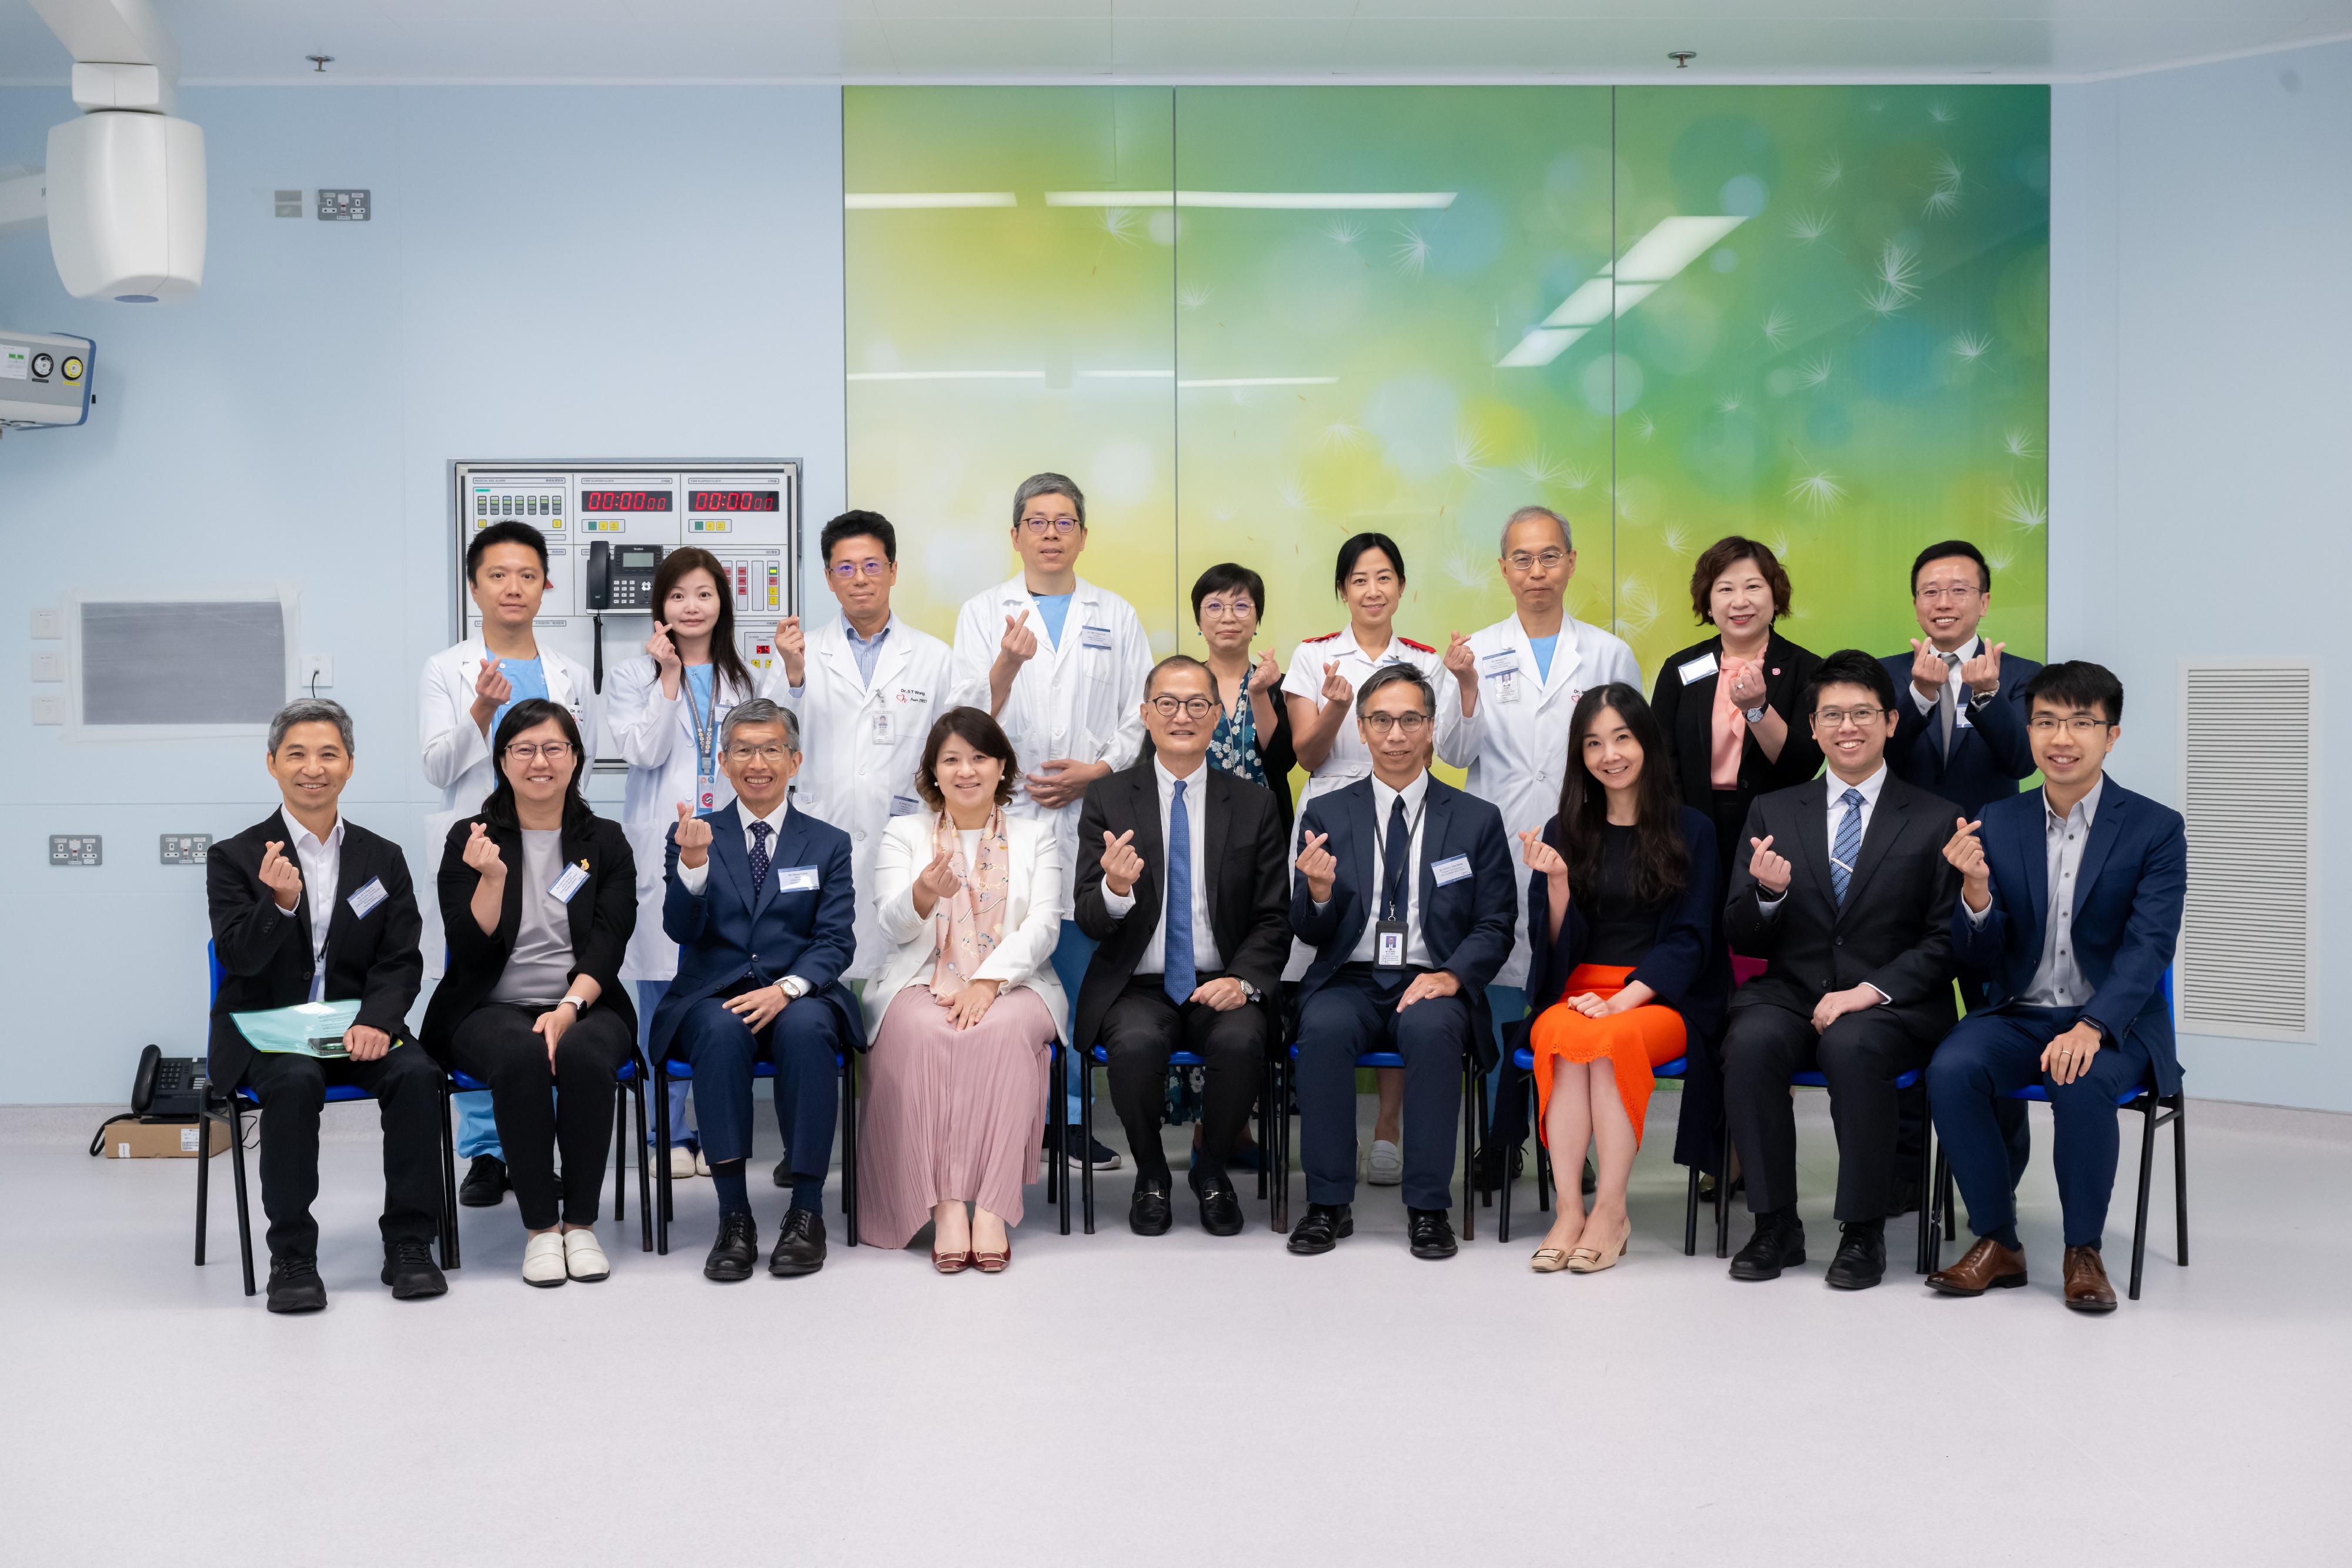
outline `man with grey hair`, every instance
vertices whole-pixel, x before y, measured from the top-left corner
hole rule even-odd
[[[1087,785],[1135,762],[1144,736],[1140,702],[1154,654],[1139,617],[1124,599],[1076,576],[1076,562],[1087,542],[1084,496],[1068,477],[1050,472],[1032,476],[1017,487],[1013,505],[1011,541],[1023,564],[1020,574],[968,600],[960,612],[953,643],[956,703],[980,707],[997,719],[1014,748],[1020,770],[1009,812],[1051,822],[1062,853],[1064,916],[1053,967],[1067,996],[1078,996],[1095,945],[1066,915],[1074,908],[1081,802]],[[1066,1158],[1104,1170],[1118,1168],[1118,1155],[1098,1142],[1084,1151],[1072,1145]],[[1069,1127],[1081,1123],[1076,1086],[1068,1084]]]
[[[328,1085],[354,1084],[381,1103],[385,1193],[382,1281],[399,1300],[443,1294],[446,1285],[429,1251],[442,1218],[439,1071],[408,1038],[406,1016],[421,986],[420,918],[404,859],[396,845],[341,817],[338,801],[353,768],[352,726],[346,711],[334,702],[306,698],[283,706],[269,724],[266,764],[282,795],[278,810],[214,848],[207,862],[208,907],[219,977],[211,1012],[208,1079],[221,1093],[247,1086],[261,1103],[259,1174],[270,1258],[267,1305],[272,1312],[314,1312],[327,1305],[310,1206],[318,1190],[319,1116]],[[255,1050],[233,1016],[310,1003],[357,1003],[356,1016],[326,1054]]]
[[[793,1197],[768,1269],[780,1278],[814,1273],[824,1262],[827,1242],[821,1207],[839,1103],[838,1056],[845,1045],[865,1046],[862,1014],[840,977],[856,956],[855,890],[849,835],[789,806],[788,789],[802,762],[797,718],[763,696],[736,704],[721,727],[720,758],[736,800],[704,818],[681,802],[667,846],[663,931],[680,946],[677,975],[656,1009],[649,1032],[653,1055],[690,1062],[697,1121],[719,1205],[719,1232],[704,1268],[707,1278],[726,1282],[749,1279],[758,1256],[745,1172],[752,1140],[752,1082],[756,1062],[764,1058],[775,1066],[775,1113],[788,1159]]]
[[[1514,613],[1469,638],[1478,674],[1479,701],[1463,721],[1460,743],[1472,756],[1466,780],[1467,792],[1496,805],[1513,842],[1521,832],[1541,830],[1558,810],[1565,768],[1575,764],[1566,754],[1571,716],[1584,691],[1617,681],[1644,690],[1639,664],[1623,640],[1567,613],[1563,597],[1579,564],[1568,520],[1549,507],[1530,504],[1513,512],[1502,530],[1499,553],[1502,576],[1515,601]],[[1480,1189],[1491,1188],[1524,1138],[1524,1108],[1514,1068],[1503,1057],[1490,1144],[1474,1160],[1474,1179]],[[1512,953],[1489,987],[1487,1000],[1497,1029],[1528,1017],[1528,941],[1523,921],[1515,931]]]

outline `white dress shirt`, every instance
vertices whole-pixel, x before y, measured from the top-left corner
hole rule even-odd
[[[1348,961],[1376,963],[1381,894],[1386,876],[1385,852],[1389,821],[1396,801],[1402,800],[1409,827],[1409,868],[1405,878],[1403,905],[1400,915],[1405,925],[1405,966],[1428,969],[1433,965],[1418,913],[1418,869],[1422,862],[1428,773],[1424,769],[1401,791],[1391,788],[1375,777],[1370,780],[1374,808],[1371,885],[1361,892],[1367,906],[1366,923]]]
[[[1194,967],[1197,975],[1222,969],[1223,964],[1211,921],[1208,882],[1205,867],[1206,789],[1210,772],[1204,757],[1191,776],[1183,779],[1188,825]],[[1138,975],[1165,975],[1166,876],[1161,877],[1161,916],[1135,968]],[[1161,846],[1169,844],[1171,812],[1175,787],[1181,781],[1155,757],[1153,768],[1157,779]],[[1114,894],[1106,883],[1102,894],[1106,912],[1115,918],[1124,918],[1137,904],[1132,887],[1126,894]]]
[[[1960,665],[1976,657],[1983,649],[1981,637],[1972,635],[1969,640],[1947,655],[1944,651],[1928,646],[1940,658],[1955,658],[1960,663],[1948,665],[1947,680],[1957,709],[1964,712],[1971,700],[1972,693],[1965,688],[1965,683],[1960,674]],[[1921,693],[1915,683],[1906,682],[1906,687],[1916,708],[1923,715],[1934,713],[1939,699]]]
[[[323,1000],[324,956],[333,904],[339,889],[340,854],[344,837],[344,823],[341,816],[323,841],[281,806],[281,819],[288,830],[289,844],[295,851],[309,906],[314,972],[309,1000]]]
[[[2092,992],[2075,953],[2071,924],[2082,862],[2104,787],[2104,776],[2063,819],[2051,809],[2047,792],[2043,790],[2046,868],[2049,904],[2045,913],[2042,952],[2030,984],[2017,999],[2021,1005],[2052,1009],[2080,1007],[2088,1001]],[[1972,926],[1981,927],[1990,915],[1990,904],[1981,913],[1968,908],[1964,899],[1962,905]]]
[[[755,822],[764,822],[770,827],[769,853],[773,857],[790,806],[789,794],[770,815],[752,817],[739,797],[737,803],[746,854],[750,854],[757,845],[751,826]],[[689,867],[681,860],[677,867],[680,882],[689,894],[699,895],[706,884],[709,873],[709,862],[707,858],[703,865]],[[799,976],[787,976],[776,984],[796,1000],[812,988]],[[772,858],[771,875],[775,874]]]

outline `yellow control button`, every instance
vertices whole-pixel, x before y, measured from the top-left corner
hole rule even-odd
[[[67,382],[78,381],[83,373],[85,368],[83,360],[79,356],[68,356],[61,366],[63,378]]]

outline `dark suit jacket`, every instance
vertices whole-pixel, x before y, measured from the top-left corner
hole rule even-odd
[[[308,999],[313,973],[311,928],[307,885],[293,912],[282,914],[257,875],[268,841],[279,841],[283,858],[299,864],[284,818],[273,811],[267,819],[214,847],[206,862],[208,905],[215,957],[225,973],[211,1009],[207,1075],[224,1090],[240,1082],[254,1053],[229,1014],[293,1006]],[[362,1001],[355,1023],[382,1030],[397,1040],[409,1037],[406,1017],[421,986],[424,964],[419,947],[421,923],[405,860],[397,845],[345,820],[334,907],[327,932],[325,998]],[[363,917],[354,915],[350,899],[373,881],[380,881],[387,896]]]
[[[667,836],[663,930],[681,946],[677,973],[656,1009],[650,1037],[656,1055],[666,1053],[688,1009],[708,997],[730,993],[741,981],[762,987],[795,975],[809,984],[809,993],[791,1005],[829,1007],[837,1014],[845,1038],[861,1050],[866,1044],[860,1008],[839,978],[856,955],[856,897],[848,834],[794,806],[787,812],[772,849],[769,874],[754,888],[739,806],[733,802],[709,816],[713,836],[702,892],[690,894],[680,878],[675,824]],[[780,882],[784,870],[814,866],[819,882],[815,890],[782,891]]]
[[[1990,802],[2016,795],[2021,781],[2037,770],[2030,747],[2021,688],[2042,666],[2014,654],[2002,653],[2000,686],[1991,700],[1969,715],[1967,727],[1956,726],[1950,756],[1942,754],[1937,715],[1919,713],[1911,686],[1912,655],[1908,653],[1882,660],[1897,689],[1897,729],[1886,750],[1887,763],[1896,778],[1954,802],[1960,811],[1975,819]]]
[[[1631,978],[1651,987],[1660,1002],[1683,1017],[1688,1054],[1703,1054],[1720,1030],[1732,987],[1726,948],[1717,928],[1721,907],[1714,829],[1706,815],[1687,806],[1680,808],[1678,822],[1691,862],[1689,880],[1660,915],[1654,945],[1635,967]],[[1589,936],[1582,905],[1573,893],[1557,939],[1549,935],[1549,881],[1539,873],[1529,874],[1527,903],[1530,946],[1530,968],[1527,986],[1531,1009],[1537,1013],[1561,999],[1569,976],[1580,961]],[[1566,853],[1557,815],[1543,829],[1543,841]]]
[[[1128,984],[1161,919],[1166,855],[1161,835],[1156,762],[1147,759],[1096,781],[1085,792],[1078,831],[1075,920],[1099,945],[1089,960],[1075,1008],[1073,1040],[1092,1044],[1104,1013]],[[1285,829],[1272,791],[1204,765],[1192,782],[1205,785],[1205,840],[1202,847],[1212,927],[1225,972],[1253,984],[1275,1007],[1290,941]],[[1134,832],[1133,845],[1145,865],[1132,891],[1136,906],[1124,917],[1114,917],[1105,909],[1101,862],[1104,832]]]
[[[2181,1079],[2170,1009],[2161,983],[2177,945],[2185,893],[2186,847],[2183,817],[2166,806],[2125,789],[2108,777],[2084,847],[2073,901],[2074,956],[2094,992],[2081,1014],[2112,1041],[2132,1037],[2147,1046],[2161,1094],[2178,1092]],[[2040,960],[2049,903],[2044,800],[2040,789],[1985,807],[1979,829],[1990,873],[1992,902],[1981,929],[1956,906],[1950,930],[1964,961],[1990,972],[1994,1010],[2011,1008],[2030,985]]]
[[[1433,967],[1447,970],[1458,979],[1473,1018],[1473,1044],[1483,1068],[1493,1065],[1496,1043],[1486,990],[1509,955],[1517,912],[1517,882],[1499,812],[1489,803],[1432,778],[1428,779],[1414,908]],[[1315,799],[1302,811],[1302,831],[1326,834],[1338,863],[1332,900],[1318,913],[1305,877],[1294,877],[1289,926],[1296,936],[1318,950],[1298,987],[1301,1006],[1344,966],[1373,915],[1374,799],[1369,777]],[[1467,857],[1473,874],[1439,886],[1433,868],[1456,855]]]
[[[1767,758],[1751,732],[1743,737],[1738,789],[1750,797],[1799,784],[1820,771],[1822,757],[1805,718],[1795,711],[1797,704],[1820,661],[1819,656],[1784,638],[1776,629],[1769,633],[1764,658],[1767,683],[1766,704],[1788,723],[1789,737],[1777,761]],[[1710,812],[1715,792],[1711,780],[1712,718],[1718,676],[1713,674],[1685,685],[1680,674],[1681,664],[1708,653],[1723,656],[1719,635],[1675,653],[1662,664],[1651,703],[1675,757],[1679,791],[1685,803]]]
[[[1760,798],[1751,806],[1741,844],[1769,835],[1792,866],[1792,881],[1777,911],[1766,916],[1746,852],[1736,854],[1725,915],[1733,952],[1769,960],[1768,972],[1738,989],[1730,1010],[1768,1003],[1809,1015],[1822,995],[1867,982],[1882,991],[1906,1029],[1933,1042],[1956,1022],[1951,922],[1959,877],[1941,852],[1952,832],[1958,808],[1889,775],[1872,811],[1843,906],[1833,900],[1827,820],[1829,776]]]
[[[453,823],[446,836],[436,883],[448,947],[448,967],[428,1007],[423,1032],[424,1045],[446,1067],[457,1026],[488,1000],[519,937],[524,867],[521,831],[476,815]],[[639,1025],[632,998],[618,973],[636,919],[634,856],[620,823],[590,812],[572,817],[562,825],[561,850],[565,864],[586,862],[590,878],[565,904],[572,949],[572,977],[586,973],[602,988],[594,1009],[613,1011],[625,1021],[633,1040]],[[493,935],[481,932],[469,906],[481,877],[463,858],[473,822],[483,821],[508,870],[499,926]]]

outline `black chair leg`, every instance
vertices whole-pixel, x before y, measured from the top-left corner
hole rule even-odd
[[[1696,1254],[1696,1229],[1699,1201],[1700,1173],[1695,1166],[1689,1169],[1687,1182],[1685,1245],[1685,1255],[1688,1257]]]
[[[257,1294],[251,1241],[247,1187],[243,1151],[241,1105],[233,1088],[229,1095],[230,1141],[237,1212],[244,1293],[250,1296]]]
[[[854,1050],[845,1052],[843,1061],[843,1185],[842,1200],[847,1246],[858,1246],[857,1170],[858,1096],[857,1059]]]
[[[625,1087],[616,1093],[614,1111],[614,1218],[616,1224],[624,1220],[625,1198],[627,1092]]]
[[[635,1147],[639,1155],[638,1164],[641,1229],[641,1251],[650,1253],[654,1248],[653,1225],[653,1205],[650,1187],[651,1175],[646,1156],[647,1133],[646,1098],[646,1073],[641,1065],[631,1085],[635,1108]]]
[[[1475,1159],[1475,1149],[1484,1146],[1491,1140],[1492,1133],[1491,1116],[1486,1097],[1482,1077],[1474,1071],[1469,1081],[1475,1102],[1477,1137],[1466,1157]],[[1496,1202],[1490,1188],[1480,1196],[1486,1207],[1493,1207]],[[1499,1063],[1496,1074],[1499,1080]]]
[[[654,1102],[655,1147],[642,1156],[656,1166],[654,1184],[656,1197],[655,1230],[656,1253],[665,1256],[668,1253],[667,1230],[672,1216],[672,1196],[668,1160],[671,1130],[669,1124],[667,1078],[660,1064],[654,1065],[652,1091]]]
[[[1498,1180],[1501,1188],[1496,1239],[1499,1244],[1507,1244],[1510,1241],[1513,1179],[1511,1151],[1503,1151],[1499,1161]]]
[[[1464,1070],[1464,1094],[1463,1155],[1466,1182],[1462,1234],[1463,1240],[1474,1239],[1478,1202],[1475,1169],[1471,1168],[1475,1155],[1478,1098],[1475,1062],[1474,1057],[1465,1060]]]
[[[205,1265],[208,1208],[209,1138],[213,1123],[212,1112],[203,1107],[209,1089],[201,1080],[197,1085],[200,1105],[198,1123],[200,1140],[197,1161],[196,1203],[194,1257],[194,1265],[200,1267]]]
[[[2186,1267],[2189,1261],[2189,1228],[2187,1217],[2187,1197],[2185,1126],[2185,1092],[2171,1097],[2170,1116],[2174,1131],[2177,1249],[2176,1266]]]
[[[1082,1228],[1085,1234],[1095,1234],[1095,1186],[1091,1151],[1094,1145],[1093,1126],[1094,1100],[1091,1051],[1079,1051],[1071,1053],[1080,1075],[1081,1123],[1080,1139],[1083,1151],[1080,1180],[1082,1194]]]
[[[1538,1103],[1531,1078],[1525,1090],[1529,1097],[1528,1120],[1535,1128],[1538,1197],[1539,1212],[1550,1212],[1552,1207],[1552,1186],[1553,1174],[1544,1129],[1539,1124],[1541,1119],[1537,1109]]]
[[[1936,1162],[1941,1153],[1931,1121],[1923,1125],[1920,1171],[1920,1203],[1915,1247],[1915,1272],[1922,1275],[1933,1272],[1939,1264],[1940,1247],[1929,1194],[1933,1186]]]
[[[1720,1260],[1729,1256],[1728,1243],[1730,1213],[1729,1196],[1730,1179],[1728,1174],[1730,1166],[1732,1147],[1727,1124],[1719,1145],[1717,1181],[1716,1255]]]
[[[2147,1214],[2150,1197],[2154,1142],[2158,1129],[2157,1097],[2151,1092],[2143,1098],[2144,1114],[2143,1137],[2138,1176],[2137,1206],[2129,1281],[2129,1300],[2139,1300],[2142,1280]]]
[[[1268,1125],[1272,1075],[1270,1057],[1263,1063],[1257,1113],[1255,1118],[1255,1131],[1258,1146],[1257,1197],[1263,1202],[1270,1199],[1270,1173],[1269,1168],[1271,1146]]]
[[[1049,1125],[1052,1131],[1048,1178],[1049,1193],[1055,1191],[1051,1184],[1058,1182],[1058,1210],[1059,1234],[1070,1235],[1071,1187],[1067,1165],[1067,1047],[1057,1046],[1053,1055],[1050,1085]]]
[[[441,1110],[440,1124],[442,1212],[441,1248],[442,1266],[445,1270],[456,1270],[462,1265],[457,1214],[458,1209],[452,1088],[445,1073],[441,1082]]]

